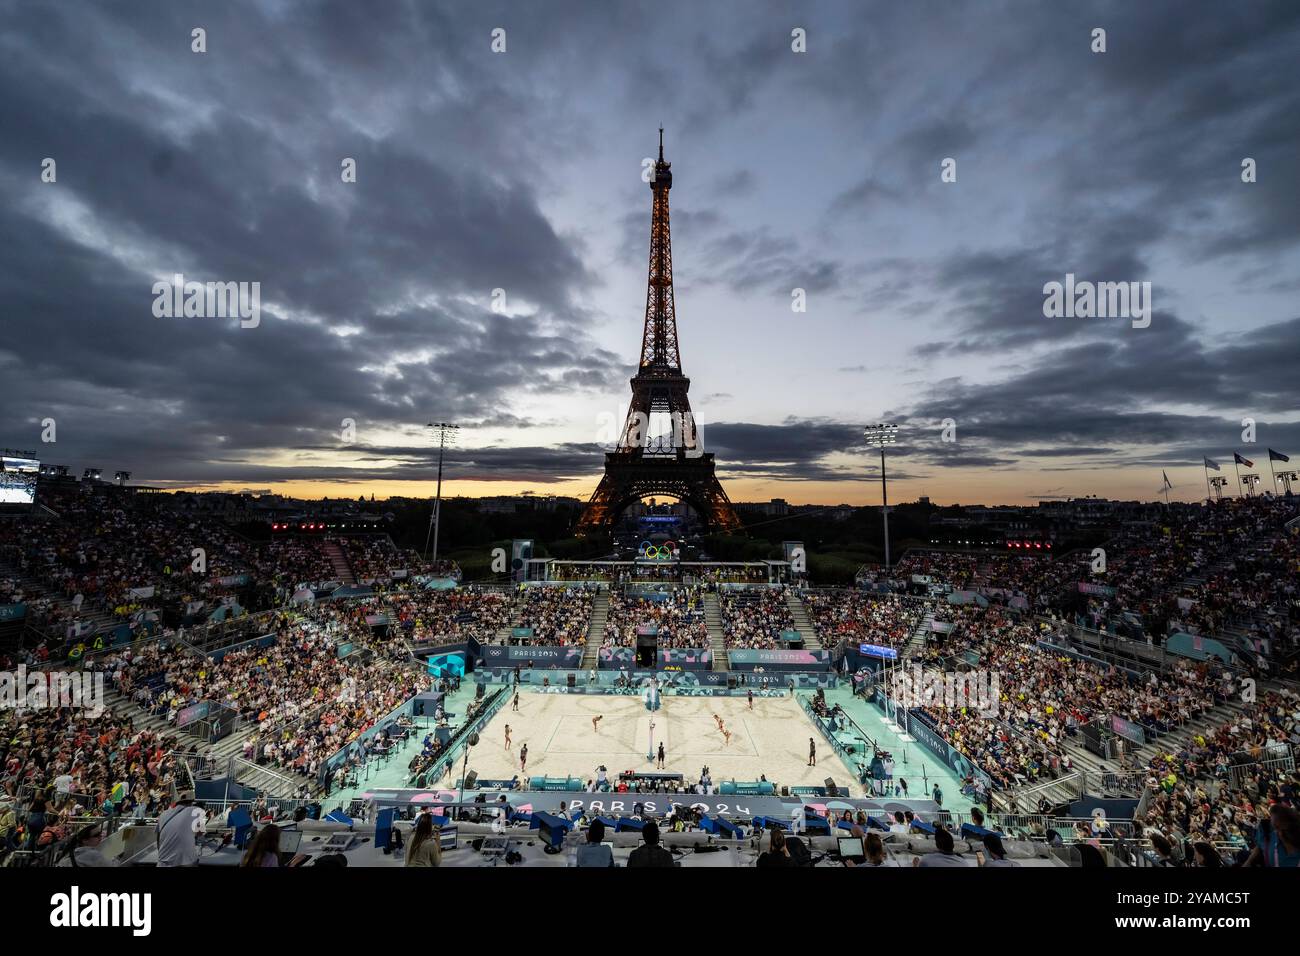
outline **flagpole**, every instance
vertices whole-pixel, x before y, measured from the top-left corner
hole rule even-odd
[[[1204,456],[1203,459],[1203,469],[1207,486],[1207,503],[1209,503],[1211,499],[1211,494],[1208,473],[1208,465],[1204,464]]]
[[[1237,460],[1239,456],[1234,452],[1234,470],[1236,474],[1238,481],[1238,488],[1242,487],[1240,480],[1239,468],[1238,465]],[[1242,494],[1239,490],[1239,497]]]
[[[1272,480],[1272,493],[1276,498],[1276,478],[1273,466],[1273,453],[1271,448],[1268,449],[1270,469],[1270,473]]]

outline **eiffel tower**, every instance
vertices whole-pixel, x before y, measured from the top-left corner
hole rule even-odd
[[[610,528],[625,508],[646,496],[665,496],[687,502],[711,531],[739,531],[740,522],[715,474],[713,454],[704,452],[687,398],[690,380],[682,374],[674,304],[669,208],[669,191],[672,185],[671,165],[663,157],[663,131],[660,127],[659,156],[649,183],[653,193],[647,301],[640,362],[637,374],[630,381],[633,397],[617,449],[606,453],[605,472],[576,527],[579,536]],[[661,426],[667,418],[671,433],[650,436],[652,415]]]

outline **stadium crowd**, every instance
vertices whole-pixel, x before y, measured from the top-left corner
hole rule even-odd
[[[595,590],[585,586],[566,585],[524,588],[521,593],[516,627],[532,629],[530,637],[512,638],[517,643],[525,644],[566,646],[585,643]]]
[[[133,729],[130,719],[106,709],[97,715],[83,707],[0,711],[0,818],[10,822],[0,825],[0,861],[9,851],[38,849],[68,835],[72,820],[85,816],[153,817],[168,806],[181,771],[174,753],[179,748],[175,738]]]
[[[1174,861],[1186,859],[1185,846],[1201,842],[1216,844],[1225,843],[1242,852],[1255,843],[1254,832],[1275,805],[1300,806],[1300,777],[1290,756],[1291,748],[1300,747],[1300,695],[1289,691],[1267,692],[1251,707],[1226,722],[1194,735],[1185,747],[1175,752],[1159,751],[1147,765],[1148,784],[1153,794],[1141,819],[1148,835],[1158,833],[1170,844]]]
[[[657,628],[657,647],[662,648],[705,648],[709,646],[709,638],[703,612],[703,596],[699,587],[673,589],[661,600],[628,595],[620,591],[611,592],[609,599],[609,612],[603,636],[603,647],[635,647],[637,630],[640,626]]]
[[[1184,664],[1164,676],[1151,671],[1139,682],[1115,668],[1105,668],[1036,646],[1041,625],[1019,620],[1001,608],[968,605],[949,609],[954,630],[943,640],[928,648],[924,660],[950,671],[976,665],[983,673],[997,675],[1000,700],[996,715],[983,714],[976,707],[922,706],[922,712],[935,729],[1001,786],[1025,785],[1069,770],[1069,759],[1060,750],[1060,742],[1097,718],[1119,717],[1141,726],[1153,737],[1184,725],[1230,697],[1235,688],[1231,675],[1204,664]]]
[[[895,566],[895,574],[902,579],[915,575],[927,576],[958,589],[965,588],[973,579],[982,559],[980,555],[967,553],[917,549],[913,549]]]
[[[513,609],[509,595],[497,590],[487,590],[470,586],[453,589],[391,591],[359,604],[361,616],[386,614],[390,624],[414,644],[430,644],[459,643],[471,638],[481,641],[491,640],[500,629],[509,625]]]
[[[405,654],[395,646],[367,647],[342,657],[338,656],[340,638],[364,640],[363,632],[351,626],[350,613],[327,607],[293,620],[282,616],[272,641],[230,649],[217,660],[197,654],[178,642],[161,641],[104,655],[89,666],[106,673],[112,686],[141,708],[176,725],[185,707],[202,701],[234,710],[244,722],[256,725],[256,732],[245,741],[245,755],[253,761],[303,773],[313,780],[326,759],[407,698],[430,685],[429,677],[411,669]]]
[[[726,646],[733,649],[770,649],[778,646],[778,638],[781,632],[794,629],[794,621],[787,603],[788,588],[784,587],[765,588],[722,591],[720,600]]]
[[[275,538],[252,557],[253,570],[260,578],[270,581],[276,588],[281,602],[285,601],[300,588],[316,588],[331,582],[337,582],[339,577],[332,563],[320,548],[318,540],[307,538]]]
[[[1113,588],[1115,592],[1089,597],[1083,616],[1090,625],[1120,630],[1119,621],[1126,614],[1138,619],[1147,633],[1161,636],[1180,627],[1211,635],[1220,633],[1227,625],[1243,623],[1253,630],[1257,612],[1271,612],[1276,624],[1273,637],[1292,649],[1300,646],[1296,601],[1300,553],[1295,536],[1284,533],[1283,524],[1296,515],[1296,503],[1283,497],[1223,499],[1211,507],[1171,509],[1158,524],[1127,529],[1105,546],[1106,571],[1093,573],[1089,566],[1083,580]]]
[[[844,639],[893,647],[903,647],[932,606],[929,602],[854,590],[809,590],[801,593],[801,599],[809,611],[819,640],[825,647],[832,647]]]
[[[413,556],[398,550],[386,533],[360,536],[349,536],[338,539],[337,543],[343,550],[347,561],[357,581],[362,584],[391,583],[395,572],[410,571]]]

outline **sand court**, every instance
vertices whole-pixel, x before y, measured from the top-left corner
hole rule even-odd
[[[639,696],[520,693],[520,712],[504,707],[483,730],[480,743],[471,753],[469,766],[483,779],[507,779],[520,772],[519,754],[524,743],[528,746],[527,775],[593,779],[598,767],[605,764],[612,779],[624,771],[654,771],[656,762],[646,754],[663,742],[666,756],[664,771],[683,774],[693,782],[706,764],[715,782],[726,780],[752,781],[764,776],[779,786],[820,786],[829,775],[843,788],[851,783],[850,773],[811,724],[794,697],[756,697],[751,711],[746,698],[664,696],[661,709],[651,714]],[[819,766],[807,767],[809,737],[817,741]],[[720,716],[732,734],[729,743],[718,729],[713,714]],[[504,727],[511,726],[512,748],[504,748]],[[591,718],[603,716],[594,729]]]

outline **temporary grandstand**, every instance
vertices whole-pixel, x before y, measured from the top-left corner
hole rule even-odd
[[[23,669],[26,697],[0,715],[7,746],[3,785],[14,822],[3,849],[7,866],[64,865],[71,854],[133,867],[159,864],[155,831],[182,805],[202,811],[193,854],[200,867],[237,861],[255,833],[271,825],[300,833],[293,856],[310,863],[338,850],[355,866],[402,866],[404,850],[383,851],[430,813],[441,830],[442,865],[580,866],[591,825],[600,820],[621,866],[652,819],[678,866],[748,866],[799,845],[811,864],[844,866],[861,840],[882,865],[988,865],[995,845],[1011,865],[1157,867],[1212,851],[1222,864],[1256,861],[1262,844],[1255,807],[1275,805],[1285,827],[1300,733],[1295,582],[1275,578],[1296,561],[1295,507],[1288,498],[1220,502],[1186,514],[1171,528],[1117,536],[1104,585],[1075,554],[1020,560],[994,550],[918,551],[847,589],[788,582],[773,566],[654,561],[654,575],[624,561],[583,561],[579,572],[466,582],[454,567],[422,565],[384,538],[302,533],[257,544],[141,496],[95,490],[96,501],[53,493],[48,513],[0,526],[0,633],[6,670]],[[65,673],[98,675],[104,688],[99,710],[38,705]],[[184,549],[201,532],[218,574],[175,573]],[[92,761],[74,752],[81,735],[94,735],[104,748]],[[99,574],[129,552],[131,573]],[[1168,535],[1205,546],[1199,552],[1170,546]],[[94,827],[96,852],[86,855],[83,835]],[[1266,534],[1236,535],[1244,521]],[[254,593],[272,606],[248,611]],[[43,803],[43,825],[27,811]]]

